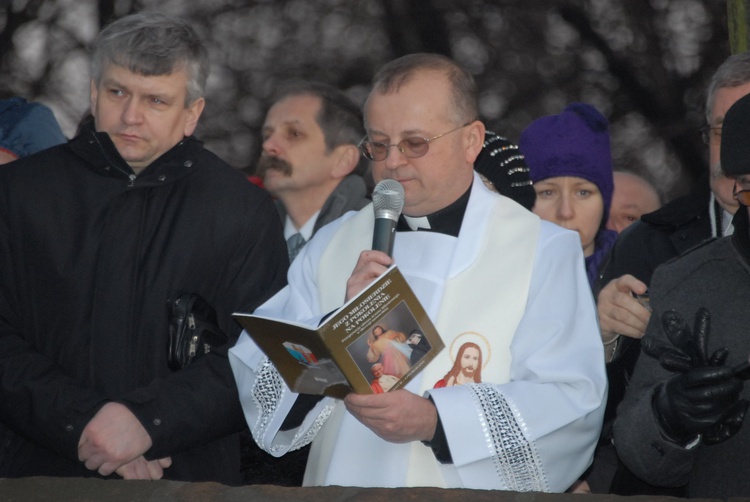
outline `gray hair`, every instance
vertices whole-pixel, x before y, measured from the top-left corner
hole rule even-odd
[[[188,75],[186,107],[204,95],[209,66],[207,49],[194,29],[183,20],[155,12],[149,11],[123,17],[106,26],[99,34],[94,42],[91,63],[91,74],[95,85],[99,86],[105,66],[112,64],[117,65],[144,76],[156,76],[167,75],[184,68]]]
[[[437,71],[442,73],[447,77],[452,89],[451,100],[458,123],[466,124],[478,119],[477,88],[473,76],[467,71],[448,57],[437,54],[427,53],[416,53],[400,57],[384,65],[374,76],[372,93],[390,94],[397,91],[411,79],[419,71]]]
[[[710,118],[713,108],[715,96],[716,92],[721,88],[736,87],[750,82],[750,52],[745,52],[733,55],[723,62],[714,74],[708,87],[705,110],[707,121],[710,122]]]

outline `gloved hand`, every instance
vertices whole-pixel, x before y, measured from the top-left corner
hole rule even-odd
[[[711,427],[705,430],[702,435],[702,442],[707,445],[711,445],[720,443],[730,438],[737,433],[740,429],[747,411],[750,404],[747,400],[739,400],[731,410],[718,422]]]
[[[739,430],[747,407],[747,401],[739,401],[739,395],[744,383],[734,376],[734,370],[730,367],[713,367],[707,366],[702,368],[693,368],[683,373],[676,374],[659,387],[653,397],[653,406],[656,417],[665,436],[672,441],[683,446],[700,434],[705,434],[704,442],[719,442],[727,439]]]
[[[683,372],[693,368],[708,366],[722,366],[728,354],[727,348],[717,349],[709,358],[707,354],[710,329],[710,314],[706,308],[700,308],[695,314],[694,328],[692,332],[680,314],[673,310],[666,311],[662,316],[662,326],[672,346],[654,340],[650,337],[644,337],[642,341],[643,351],[652,357],[657,358],[664,369],[673,372]]]
[[[682,318],[675,310],[666,311],[662,317],[662,327],[673,346],[653,343],[650,339],[644,346],[644,352],[659,359],[661,366],[670,371],[678,373],[658,388],[653,398],[654,412],[665,435],[673,441],[683,445],[701,433],[704,444],[716,444],[733,436],[740,429],[750,402],[738,399],[743,386],[742,380],[736,376],[733,368],[723,367],[729,352],[724,347],[717,350],[708,358],[707,351],[710,328],[710,315],[707,309],[701,307],[696,314],[693,333]]]

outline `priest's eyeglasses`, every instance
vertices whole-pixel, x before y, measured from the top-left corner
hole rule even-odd
[[[387,158],[391,147],[396,147],[406,158],[418,158],[424,156],[428,151],[430,142],[470,125],[468,123],[454,129],[430,138],[425,138],[414,136],[405,139],[396,144],[390,144],[374,141],[365,141],[366,137],[359,143],[358,147],[365,158],[375,161],[382,161]]]

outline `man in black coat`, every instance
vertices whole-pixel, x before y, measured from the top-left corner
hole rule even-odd
[[[619,408],[614,430],[617,449],[623,462],[640,478],[659,486],[686,486],[686,496],[693,498],[727,499],[750,496],[750,479],[747,475],[750,464],[750,430],[742,424],[750,402],[750,389],[743,384],[749,376],[748,357],[750,346],[747,329],[750,318],[747,301],[750,290],[750,227],[748,215],[750,200],[750,144],[746,141],[750,130],[750,94],[740,99],[728,110],[723,125],[721,161],[723,171],[735,180],[735,193],[740,205],[733,220],[735,230],[732,236],[711,241],[658,268],[653,277],[652,303],[654,312],[642,341],[643,353],[639,358],[624,400]]]
[[[640,351],[640,339],[644,334],[651,313],[635,296],[647,294],[653,273],[657,267],[708,239],[732,234],[731,219],[738,206],[732,194],[733,182],[722,173],[720,162],[721,127],[727,110],[741,97],[750,93],[750,52],[729,57],[715,73],[708,88],[706,104],[707,125],[703,130],[703,138],[709,149],[710,170],[691,193],[670,202],[655,212],[643,216],[620,235],[602,272],[599,283],[602,287],[598,295],[597,307],[605,351],[609,362],[607,368],[610,385],[602,442],[611,442],[611,425],[618,404],[622,399]],[[622,495],[660,493],[659,489],[643,484],[624,469],[620,469],[611,490]],[[600,482],[597,492],[606,492],[609,486],[610,476]]]
[[[245,428],[236,387],[226,356],[227,347],[218,347],[175,372],[168,367],[168,300],[184,293],[197,293],[217,310],[219,324],[232,345],[240,331],[230,313],[252,310],[284,285],[288,263],[280,225],[271,198],[191,137],[205,104],[203,96],[208,69],[207,51],[193,29],[179,20],[152,12],[125,17],[104,28],[95,42],[92,62],[91,107],[93,118],[71,142],[7,164],[0,171],[0,477],[45,476],[98,476],[240,483],[238,432]]]

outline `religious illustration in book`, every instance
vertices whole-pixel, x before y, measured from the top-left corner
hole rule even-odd
[[[393,265],[361,292],[322,321],[310,323],[271,318],[248,313],[235,313],[234,317],[270,360],[291,390],[303,394],[324,395],[341,399],[352,391],[363,394],[384,392],[402,388],[445,347],[433,323],[397,267]]]
[[[443,378],[434,384],[434,388],[441,388],[470,383],[482,383],[481,371],[489,363],[491,352],[490,347],[486,339],[480,334],[473,332],[466,332],[456,337],[450,347],[450,356],[453,361],[453,365]]]
[[[398,382],[399,378],[393,375],[387,374],[384,371],[384,366],[380,363],[376,363],[371,366],[371,371],[373,378],[371,382],[371,386],[373,393],[378,394],[387,392]]]
[[[357,363],[364,375],[374,377],[376,373],[383,375],[373,379],[382,381],[389,380],[395,377],[396,381],[408,373],[409,371],[430,348],[430,344],[422,334],[422,328],[408,307],[407,303],[402,302],[396,306],[384,316],[376,320],[372,326],[351,345],[347,349]]]
[[[304,346],[296,343],[288,342],[284,342],[283,345],[290,354],[298,361],[303,364],[308,365],[313,365],[318,363],[317,357],[315,355],[311,350]]]

